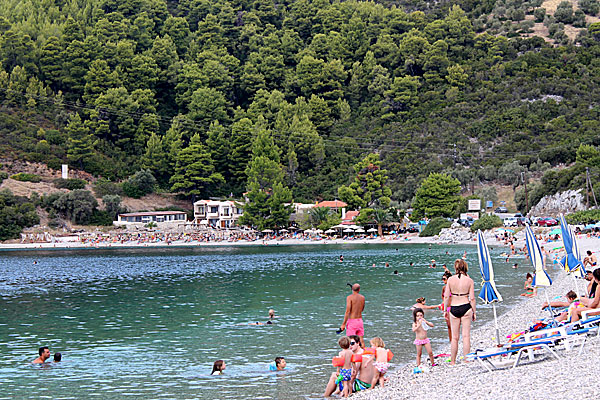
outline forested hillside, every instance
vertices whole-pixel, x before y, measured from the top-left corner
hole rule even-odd
[[[5,157],[44,162],[57,169],[62,162],[112,180],[125,179],[141,169],[150,170],[162,188],[192,196],[239,195],[248,189],[248,176],[270,168],[264,160],[280,165],[283,174],[275,179],[290,189],[296,202],[336,197],[338,188],[355,179],[354,164],[375,151],[388,173],[392,201],[410,201],[422,179],[431,172],[445,171],[458,178],[465,187],[473,181],[513,180],[512,171],[539,171],[551,165],[574,162],[580,144],[599,145],[600,27],[594,24],[581,31],[575,43],[560,37],[560,47],[538,37],[522,38],[492,22],[500,16],[495,1],[446,3],[309,0],[180,0],[4,0],[0,6],[0,147]],[[528,3],[524,13],[532,14],[541,3]],[[266,143],[269,151],[261,151],[256,142]]]

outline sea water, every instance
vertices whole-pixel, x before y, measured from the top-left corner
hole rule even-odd
[[[443,262],[452,270],[453,261],[467,252],[467,261],[478,292],[481,283],[475,246],[374,244],[232,247],[164,248],[158,249],[1,252],[0,264],[0,399],[26,398],[101,399],[144,398],[179,399],[320,399],[333,368],[330,359],[339,352],[337,331],[343,319],[346,296],[352,293],[346,283],[359,283],[366,302],[364,314],[366,340],[378,335],[395,354],[393,362],[399,365],[415,361],[410,307],[417,297],[425,296],[429,305],[441,303]],[[501,312],[519,301],[525,274],[532,266],[523,258],[511,259],[508,264],[500,254],[505,248],[491,248],[498,289],[506,300],[496,308]],[[447,329],[441,311],[429,310],[425,317],[436,325],[427,332],[435,348],[447,343]],[[31,364],[40,346],[49,346],[52,353],[61,351],[64,361],[40,366]],[[285,356],[288,366],[286,371],[268,372],[268,364],[278,356]],[[492,314],[490,306],[479,306],[476,326],[490,321]],[[226,370],[223,376],[210,376],[213,361],[225,359]],[[271,307],[278,317],[273,325],[251,325],[266,322]],[[437,268],[429,268],[431,258],[436,260]],[[517,269],[511,268],[515,261],[521,266]]]

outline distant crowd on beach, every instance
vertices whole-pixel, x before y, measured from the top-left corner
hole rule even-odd
[[[66,241],[61,237],[56,237],[49,234],[23,234],[20,243],[25,244],[35,244],[50,243],[57,245],[68,243],[76,243],[92,247],[98,246],[107,247],[114,245],[184,244],[221,243],[254,242],[265,245],[276,241],[295,240],[317,242],[338,239],[345,241],[370,240],[378,238],[377,234],[346,234],[340,237],[303,232],[264,233],[253,231],[208,229],[188,232],[144,231],[127,231],[123,232],[115,231],[108,233],[95,232],[79,233],[76,242],[71,239]],[[409,236],[405,234],[385,235],[385,240],[409,240]]]

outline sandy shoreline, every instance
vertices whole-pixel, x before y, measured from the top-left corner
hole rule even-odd
[[[596,376],[595,366],[600,355],[600,340],[595,336],[587,341],[582,355],[578,355],[578,351],[559,352],[560,361],[547,357],[542,361],[521,365],[514,369],[505,369],[488,372],[478,362],[460,363],[453,367],[449,363],[442,361],[428,373],[413,374],[413,364],[399,368],[391,373],[389,385],[384,388],[356,394],[352,397],[360,399],[405,399],[442,397],[452,399],[521,399],[525,398],[542,399],[563,399],[567,398],[596,399],[600,397],[600,387],[595,384]],[[534,319],[548,317],[548,312],[540,310],[545,298],[544,289],[550,297],[563,296],[568,290],[575,289],[573,280],[563,272],[559,272],[550,288],[541,288],[538,296],[520,302],[498,318],[501,336],[526,329]],[[495,345],[495,330],[493,321],[486,321],[485,325],[472,330],[472,349],[485,349]],[[595,251],[600,244],[600,239],[582,237],[577,240],[582,253],[588,250]],[[434,349],[434,353],[449,353],[449,344]],[[580,292],[585,285],[582,280],[579,284]],[[458,353],[462,355],[462,345]]]

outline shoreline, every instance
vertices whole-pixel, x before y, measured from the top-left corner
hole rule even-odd
[[[570,397],[588,399],[600,397],[600,389],[591,383],[596,379],[594,367],[600,355],[600,339],[594,337],[587,340],[582,354],[578,355],[579,347],[569,352],[560,351],[558,360],[545,356],[543,360],[521,364],[516,369],[506,368],[489,372],[477,362],[457,362],[457,366],[452,366],[442,358],[438,359],[438,366],[431,368],[430,372],[413,374],[414,362],[407,365],[401,365],[390,373],[389,382],[386,387],[354,394],[353,398],[370,400],[381,399],[402,399],[427,398],[442,395],[447,398],[463,398],[487,400],[492,399],[515,399],[530,398],[561,399]],[[546,290],[550,300],[559,295],[561,299],[568,290],[575,290],[573,279],[559,270],[550,288],[540,288],[537,296],[518,302],[504,313],[498,315],[498,325],[502,342],[506,342],[506,335],[526,329],[534,319],[549,317],[547,312],[540,309],[546,298]],[[495,328],[493,318],[471,331],[471,350],[488,348],[495,346]],[[591,238],[579,238],[578,243],[582,253],[598,247],[600,240]],[[442,346],[434,349],[434,354],[449,353],[450,345],[447,343]],[[460,340],[458,356],[462,356],[462,344]],[[585,284],[580,281],[578,285],[581,292]],[[425,353],[423,365],[428,365],[427,358]]]
[[[60,242],[50,243],[46,242],[34,243],[0,243],[0,251],[39,250],[107,250],[148,248],[164,249],[169,248],[175,248],[226,247],[269,246],[335,245],[368,244],[391,244],[395,245],[420,244],[477,245],[474,240],[465,240],[449,243],[437,240],[432,237],[409,236],[409,239],[369,238],[351,240],[341,239],[312,240],[302,239],[284,239],[256,240],[250,241],[246,240],[230,241],[203,241],[173,242],[169,243],[161,242],[151,242],[137,243],[133,242],[119,243],[110,242],[96,243],[68,242]]]

